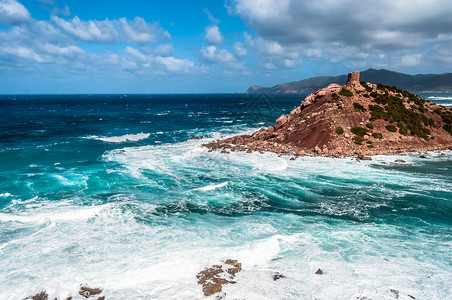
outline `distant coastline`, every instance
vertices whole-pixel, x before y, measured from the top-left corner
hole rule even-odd
[[[378,70],[374,69],[369,69],[360,73],[362,80],[369,82],[379,83],[387,85],[395,86],[413,93],[452,93],[452,73],[436,74],[424,74],[410,75],[391,71],[383,69]],[[337,83],[342,85],[346,83],[347,79],[347,74],[337,76],[320,76],[293,82],[279,84],[273,87],[251,86],[246,91],[238,93],[255,94],[265,93],[270,94],[309,94],[330,84]]]

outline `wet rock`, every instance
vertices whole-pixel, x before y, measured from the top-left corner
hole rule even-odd
[[[304,150],[300,150],[297,154],[300,156],[302,156],[306,155],[306,152]]]
[[[240,263],[236,260],[229,259],[225,261],[225,265],[226,264],[233,267],[230,267],[226,270],[229,274],[234,275],[242,270],[242,264]]]
[[[280,279],[286,278],[286,276],[282,274],[276,272],[272,277],[274,281],[276,281]]]
[[[324,273],[320,268],[314,273],[318,275],[323,275]]]
[[[102,289],[98,288],[92,288],[84,286],[83,285],[80,289],[79,294],[84,297],[87,298],[88,298],[94,295],[99,295],[102,291]],[[98,300],[100,300],[99,297]]]
[[[42,291],[42,292],[33,296],[28,297],[23,300],[48,300],[48,294],[44,291]]]
[[[400,291],[393,289],[388,290],[393,294],[394,294],[394,295],[397,299],[399,296],[399,292]]]
[[[428,158],[424,155],[421,155],[418,157],[423,158]]]
[[[400,163],[406,163],[406,161],[402,159],[397,159],[393,162]]]
[[[193,140],[202,139],[205,137],[203,136],[197,136],[199,137],[194,137]]]
[[[235,274],[241,271],[241,264],[237,260],[227,259],[223,265],[215,265],[202,271],[197,274],[198,284],[202,285],[202,290],[206,296],[210,296],[217,293],[221,292],[223,284],[233,284],[237,282],[233,281]]]
[[[370,161],[372,160],[372,158],[367,156],[365,156],[361,158],[361,160],[365,160]]]
[[[295,157],[291,157],[290,160],[295,160],[297,158]]]
[[[408,294],[408,296],[412,299],[417,299],[413,296]]]

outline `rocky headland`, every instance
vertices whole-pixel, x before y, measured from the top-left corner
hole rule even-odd
[[[241,135],[204,144],[211,151],[220,151],[225,154],[233,151],[260,152],[267,151],[298,156],[307,154],[337,157],[388,154],[407,152],[419,152],[452,149],[452,108],[439,105],[396,87],[360,81],[359,71],[348,74],[348,79],[346,85],[332,84],[309,95],[287,115],[281,115],[276,121],[275,125],[255,132],[251,135]]]

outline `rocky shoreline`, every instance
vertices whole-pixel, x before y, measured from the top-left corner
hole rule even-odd
[[[410,152],[422,152],[452,149],[452,108],[439,105],[397,88],[373,83],[359,81],[359,72],[351,72],[345,85],[332,84],[309,95],[289,115],[281,115],[274,126],[263,128],[250,135],[241,135],[204,144],[211,151],[219,151],[226,154],[234,151],[261,152],[267,151],[282,154],[289,154],[294,156],[317,155],[336,157],[357,156],[362,158],[366,155],[392,154]]]

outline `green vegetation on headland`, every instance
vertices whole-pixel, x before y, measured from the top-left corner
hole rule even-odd
[[[448,133],[452,135],[452,112],[450,111],[445,112],[440,108],[434,110],[435,113],[441,116],[442,120],[446,123],[443,127]]]
[[[353,92],[350,91],[350,90],[343,88],[342,89],[339,93],[339,94],[347,97],[351,97],[353,96]]]
[[[425,100],[415,95],[403,90],[394,87],[378,84],[377,89],[384,92],[384,94],[380,94],[376,92],[372,92],[370,95],[376,99],[372,100],[379,105],[369,105],[369,109],[371,112],[371,116],[370,120],[383,119],[392,123],[396,123],[400,133],[404,135],[408,134],[415,135],[428,141],[431,131],[424,126],[437,126],[434,120],[424,115],[425,109]],[[387,125],[387,131],[396,132],[397,128],[393,125]],[[402,97],[408,98],[408,102],[411,108],[407,108]],[[396,93],[396,96],[389,95],[389,91]]]

